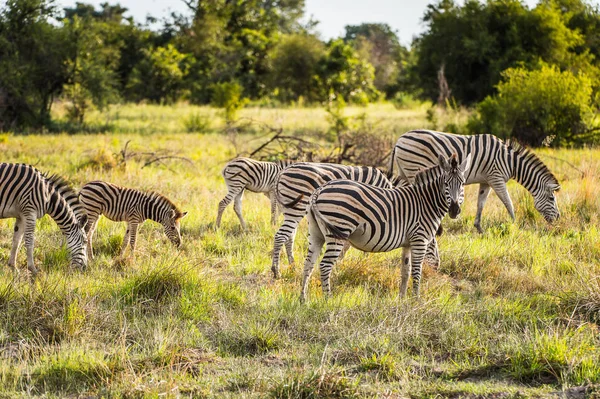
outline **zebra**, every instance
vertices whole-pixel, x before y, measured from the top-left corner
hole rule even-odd
[[[409,275],[412,271],[414,296],[419,296],[419,291],[422,265],[428,245],[433,240],[443,217],[447,212],[453,219],[458,216],[464,193],[465,174],[470,164],[470,154],[459,164],[455,155],[448,159],[440,155],[438,165],[417,173],[413,186],[388,189],[348,180],[333,180],[318,188],[310,199],[308,220],[309,224],[309,247],[304,267],[301,295],[300,300],[305,302],[309,280],[324,243],[326,250],[319,266],[324,296],[330,296],[330,277],[333,265],[339,257],[344,244],[349,243],[356,248],[366,252],[386,252],[403,247],[400,295],[406,296]]]
[[[277,179],[282,170],[293,163],[292,161],[286,161],[268,162],[258,161],[248,158],[236,158],[228,163],[222,171],[222,175],[225,181],[228,191],[227,195],[219,202],[218,213],[216,221],[216,228],[220,227],[222,215],[226,207],[234,200],[234,210],[240,222],[242,229],[246,230],[246,223],[242,215],[242,208],[241,203],[244,190],[265,194],[270,200],[271,204],[271,222],[274,226],[277,220],[278,212],[275,190]]]
[[[294,264],[293,247],[296,232],[298,225],[307,212],[310,197],[316,189],[328,181],[336,179],[347,179],[354,180],[380,187],[391,188],[392,186],[385,173],[373,167],[359,166],[350,166],[337,164],[304,162],[292,165],[284,169],[277,182],[276,189],[277,202],[281,205],[284,221],[276,233],[274,239],[274,245],[272,255],[272,271],[275,279],[280,277],[279,267],[281,247],[285,244],[289,264]]]
[[[32,166],[25,164],[0,163],[0,218],[16,218],[11,251],[8,262],[9,266],[13,271],[18,272],[16,265],[18,251],[24,238],[27,255],[27,266],[33,277],[39,272],[34,263],[34,232],[37,220],[47,214],[54,220],[65,237],[68,250],[70,254],[70,267],[87,268],[87,261],[85,233],[83,229],[87,221],[87,217],[80,204],[75,193],[69,184],[58,175],[50,175],[42,173]]]
[[[506,208],[511,218],[515,219],[513,205],[506,184],[508,180],[514,179],[528,190],[533,195],[535,208],[543,215],[546,221],[551,223],[557,220],[560,216],[555,194],[560,188],[559,182],[544,163],[533,153],[513,140],[503,141],[492,135],[481,135],[465,136],[426,130],[415,130],[406,133],[399,138],[393,150],[390,173],[393,173],[396,165],[398,174],[408,181],[413,181],[417,172],[434,164],[439,153],[448,157],[451,153],[457,153],[459,161],[468,154],[472,154],[472,165],[466,178],[466,185],[479,183],[479,193],[474,224],[479,233],[483,233],[481,222],[482,211],[491,189],[496,193]]]
[[[128,223],[126,233],[121,247],[120,256],[123,256],[129,244],[133,253],[135,248],[138,226],[148,219],[159,223],[163,225],[165,233],[172,243],[178,247],[181,245],[180,220],[187,215],[187,212],[182,212],[167,198],[160,194],[153,192],[144,192],[136,189],[126,188],[110,183],[102,181],[93,181],[84,185],[80,191],[79,198],[88,216],[88,220],[85,229],[87,236],[87,245],[89,258],[93,259],[92,237],[97,227],[100,215],[104,216],[113,221],[123,221]]]

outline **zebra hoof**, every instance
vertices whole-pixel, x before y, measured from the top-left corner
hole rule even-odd
[[[278,268],[272,267],[271,271],[272,269],[274,279],[279,279],[281,277],[280,272]]]
[[[482,229],[480,225],[475,225],[476,228],[479,234],[484,234],[484,230]]]

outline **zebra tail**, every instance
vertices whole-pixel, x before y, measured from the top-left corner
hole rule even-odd
[[[310,207],[309,212],[311,213],[311,217],[318,223],[316,224],[322,224],[325,228],[327,233],[334,238],[337,239],[347,240],[348,236],[341,230],[329,222],[315,207],[313,202]]]
[[[285,203],[281,202],[281,203],[284,207],[291,208],[295,207],[303,198],[304,196],[304,194],[300,194],[299,196],[290,202],[289,203]]]
[[[392,179],[393,175],[394,161],[396,149],[396,145],[394,145],[391,155],[390,160],[390,166],[387,173],[387,177],[388,179]]]

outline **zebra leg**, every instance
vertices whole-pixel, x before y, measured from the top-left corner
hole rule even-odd
[[[407,292],[409,276],[410,276],[411,266],[410,262],[411,258],[411,252],[409,247],[403,247],[402,252],[401,278],[400,293],[400,297],[405,297]]]
[[[411,255],[411,271],[413,282],[413,292],[414,296],[418,297],[420,290],[420,284],[422,269],[422,265],[424,257],[427,247],[427,243],[421,241],[412,244],[410,249]]]
[[[513,221],[515,220],[514,209],[510,196],[507,189],[506,182],[502,179],[499,178],[489,182],[491,187],[495,192],[505,206],[510,216]]]
[[[9,266],[13,271],[18,272],[18,269],[16,267],[16,261],[25,231],[25,225],[22,218],[17,217],[15,222],[13,240],[10,256],[8,262]]]
[[[130,239],[131,255],[134,256],[134,252],[136,243],[138,227],[139,226],[137,222],[130,222],[130,235],[129,237]]]
[[[486,183],[481,183],[479,188],[479,192],[477,206],[477,211],[474,223],[474,225],[480,234],[483,234],[483,230],[481,227],[481,218],[483,209],[490,192],[491,187]]]
[[[235,197],[234,202],[234,210],[241,224],[243,230],[246,230],[246,224],[243,218],[242,213],[242,203],[241,203],[243,195],[243,191],[242,191]]]
[[[226,208],[231,202],[239,193],[243,191],[243,187],[228,187],[228,192],[226,196],[219,202],[217,219],[216,220],[216,228],[220,227],[223,212]]]
[[[425,256],[425,258],[430,265],[436,270],[439,268],[440,262],[439,251],[437,241],[435,237],[434,237],[430,243],[428,244],[427,249]]]
[[[285,245],[288,262],[290,265],[294,265],[295,261],[293,253],[293,249],[295,240],[296,232],[297,234],[297,229],[295,229],[288,240],[287,240]]]
[[[280,273],[279,268],[281,248],[286,243],[286,250],[288,250],[288,242],[290,238],[295,232],[297,228],[299,221],[288,217],[284,221],[283,225],[279,228],[274,238],[274,243],[272,255],[272,267],[271,269],[275,278],[280,278]],[[294,242],[291,242],[292,247]],[[288,252],[288,259],[290,255]],[[293,261],[293,254],[292,259]]]
[[[275,226],[277,222],[278,212],[278,207],[276,197],[276,193],[274,190],[270,191],[268,195],[270,200],[271,206],[271,223],[274,227]]]
[[[318,230],[318,227],[315,227],[313,231],[312,228],[309,235],[309,246],[307,255],[304,266],[303,278],[301,294],[300,299],[301,302],[305,302],[307,294],[307,291],[311,275],[314,269],[314,266],[321,252],[323,246],[325,242],[324,238],[320,230]]]
[[[333,266],[337,261],[343,249],[345,243],[344,240],[334,239],[329,239],[326,245],[327,245],[325,253],[323,257],[319,266],[323,293],[324,297],[329,297],[331,293],[330,283],[330,279]]]
[[[87,233],[87,247],[88,257],[90,261],[94,258],[93,247],[93,236],[96,230],[99,220],[99,214],[94,214],[88,217],[88,221],[86,225],[85,230]]]
[[[120,253],[121,258],[124,254],[128,245],[130,236],[130,232],[131,222],[128,222],[125,236],[123,240],[122,246],[120,252]]]
[[[29,214],[31,215],[25,216],[24,227],[24,236],[25,244],[27,251],[27,264],[28,268],[31,272],[34,277],[38,274],[38,270],[34,264],[34,234],[36,222],[36,218],[34,214]]]

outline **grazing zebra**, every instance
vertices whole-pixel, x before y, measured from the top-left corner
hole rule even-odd
[[[507,180],[514,179],[528,190],[534,198],[534,206],[548,222],[554,222],[560,215],[555,196],[560,187],[557,179],[537,156],[514,141],[509,140],[505,143],[493,135],[476,135],[472,136],[458,135],[425,130],[414,130],[406,133],[399,138],[393,150],[390,172],[394,172],[395,165],[398,174],[409,181],[413,181],[418,171],[434,165],[439,154],[447,156],[456,152],[460,161],[468,154],[472,154],[472,165],[466,177],[466,184],[480,184],[476,217],[474,224],[478,231],[482,234],[481,221],[482,211],[491,189],[493,189],[505,206],[511,218],[515,219],[513,205],[506,186]]]
[[[18,251],[24,238],[27,255],[27,267],[35,277],[38,271],[34,264],[34,232],[37,219],[47,214],[55,221],[66,238],[68,251],[71,257],[71,267],[87,268],[86,242],[83,228],[88,220],[74,192],[67,182],[57,175],[46,176],[30,165],[2,163],[0,167],[0,218],[16,218],[12,247],[8,263],[11,268],[16,272],[16,262]]]
[[[362,167],[323,163],[297,163],[286,168],[280,175],[276,187],[277,202],[281,205],[285,220],[275,235],[272,257],[272,271],[275,278],[280,278],[279,265],[281,248],[285,243],[288,260],[290,264],[294,264],[293,251],[293,244],[298,225],[307,212],[310,198],[316,189],[328,181],[336,179],[350,179],[379,187],[392,188],[391,184],[384,173],[373,167]]]
[[[220,201],[216,223],[216,227],[220,227],[222,215],[226,207],[234,200],[234,210],[238,217],[242,228],[246,230],[246,224],[243,218],[241,210],[241,201],[243,196],[244,190],[265,194],[270,200],[271,204],[271,224],[276,224],[278,210],[275,192],[275,188],[278,176],[284,168],[292,164],[291,161],[266,162],[258,161],[248,158],[236,158],[228,163],[223,170],[222,174],[228,189],[227,195]]]
[[[309,208],[309,248],[304,267],[301,300],[305,300],[309,279],[322,247],[326,243],[326,250],[319,267],[323,291],[325,295],[330,295],[330,277],[332,268],[345,244],[349,242],[355,248],[368,252],[386,252],[402,247],[403,253],[402,277],[400,293],[403,297],[406,293],[409,275],[412,271],[414,294],[418,296],[423,262],[428,245],[433,239],[443,217],[447,213],[454,218],[458,216],[464,193],[465,172],[469,167],[470,155],[459,165],[455,155],[450,160],[440,155],[439,165],[425,170],[417,174],[413,185],[406,187],[388,189],[348,180],[334,180],[317,189],[311,198]]]
[[[124,221],[128,223],[120,253],[122,257],[129,243],[133,254],[136,242],[138,225],[149,219],[164,225],[165,234],[175,246],[181,246],[180,219],[186,216],[187,212],[181,212],[168,198],[153,192],[144,192],[134,189],[121,187],[104,181],[93,181],[84,185],[79,194],[80,200],[87,214],[88,218],[86,227],[89,258],[93,259],[92,237],[98,223],[99,216],[103,215],[113,221]]]

